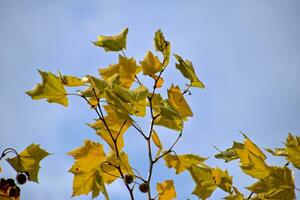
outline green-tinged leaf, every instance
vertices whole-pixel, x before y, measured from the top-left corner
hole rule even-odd
[[[120,78],[119,79],[121,83],[121,86],[126,88],[130,88],[133,83],[134,83],[136,74],[137,74],[141,71],[140,70],[138,67],[134,58],[127,58],[120,55],[119,56],[119,63],[117,64],[109,65],[108,67],[99,69],[99,72],[103,79],[107,80],[117,74]]]
[[[154,105],[154,107],[160,107],[158,108],[159,112],[156,111],[156,108],[153,110],[155,111],[154,114],[159,116],[155,119],[154,124],[166,127],[177,131],[181,131],[183,128],[183,121],[179,114],[175,109],[169,102],[170,101],[164,100],[166,101],[160,102],[160,105]]]
[[[157,183],[156,188],[157,188],[158,196],[158,200],[170,200],[175,199],[177,195],[176,194],[175,188],[173,180],[167,180],[161,183]]]
[[[237,154],[237,155],[240,159],[241,165],[241,169],[247,174],[255,178],[261,179],[265,178],[269,175],[270,171],[270,168],[265,162],[266,157],[260,149],[244,134],[243,134],[245,138],[244,143],[244,145],[239,145],[234,148]]]
[[[223,171],[221,169],[217,168],[213,168],[212,171],[212,175],[215,181],[215,183],[218,187],[227,192],[231,192],[232,184],[232,176],[229,176],[227,170]]]
[[[192,193],[193,194],[197,196],[201,199],[206,199],[211,196],[211,195],[217,187],[217,186],[215,183],[215,181],[212,175],[212,169],[209,167],[203,164],[201,166],[197,166],[193,165],[190,166],[189,171],[196,185]]]
[[[75,76],[67,75],[63,75],[65,76],[61,76],[61,80],[63,84],[64,85],[69,87],[73,87],[82,86],[86,83],[79,78]]]
[[[233,160],[235,160],[239,158],[236,153],[235,148],[236,147],[241,146],[241,147],[245,146],[241,143],[238,143],[234,141],[233,145],[234,146],[223,151],[221,151],[216,147],[215,147],[219,152],[219,154],[216,154],[215,157],[219,159],[223,159],[225,162],[229,162]]]
[[[183,75],[183,76],[191,81],[191,83],[190,83],[192,87],[196,87],[203,88],[205,87],[203,83],[200,81],[195,72],[192,62],[188,60],[184,60],[178,55],[174,54],[175,58],[177,59],[178,63],[176,63],[176,67]]]
[[[143,61],[140,62],[142,69],[144,75],[152,75],[156,73],[161,71],[163,68],[163,66],[158,57],[153,55],[154,54],[150,51],[148,51],[146,55],[143,60]]]
[[[284,157],[288,156],[287,152],[286,152],[285,148],[273,148],[275,149],[266,148],[265,150],[275,156],[286,156]]]
[[[146,115],[146,111],[148,90],[144,85],[140,86],[134,90],[130,90],[120,86],[114,84],[112,88],[106,91],[106,98],[110,105],[112,106],[118,111],[124,114],[125,115],[133,115],[143,117]]]
[[[178,86],[174,86],[172,85],[168,91],[168,99],[170,103],[176,110],[180,115],[182,119],[183,118],[184,119],[188,117],[192,117],[193,115],[192,111],[189,106],[184,97],[179,87]]]
[[[50,103],[56,103],[61,104],[65,106],[68,106],[68,100],[66,96],[67,94],[64,88],[60,78],[56,76],[50,72],[44,72],[39,70],[39,72],[42,78],[42,82],[41,84],[37,84],[35,88],[31,90],[26,92],[33,100],[46,99]]]
[[[295,193],[294,178],[292,172],[289,168],[285,167],[271,167],[271,172],[268,177],[265,178],[260,180],[254,184],[246,188],[253,192],[264,196],[263,200],[264,199],[269,200],[294,200],[295,198]]]
[[[40,148],[40,145],[34,144],[32,144],[29,146],[19,154],[15,157],[6,159],[10,165],[14,168],[16,172],[20,173],[29,172],[29,180],[38,183],[38,173],[40,168],[40,164],[39,164],[42,159],[49,155],[50,154],[46,151]]]
[[[103,179],[99,172],[100,167],[102,162],[106,161],[106,156],[104,152],[103,145],[89,140],[85,140],[84,145],[68,153],[68,155],[74,156],[75,162],[69,171],[74,174],[73,185],[73,196],[84,195],[82,194],[88,195],[91,191],[93,199],[98,196],[101,191],[104,194],[106,199],[108,199],[108,196],[105,187]]]
[[[197,155],[191,154],[176,155],[172,155],[169,153],[165,155],[164,154],[163,158],[165,161],[166,166],[169,168],[174,168],[177,175],[178,174],[179,174],[186,170],[193,165],[198,165],[203,164],[203,162],[208,158],[204,158]]]
[[[163,64],[163,68],[167,66],[169,64],[170,56],[170,50],[171,46],[170,42],[165,40],[163,33],[162,34],[161,30],[159,30],[155,32],[154,43],[154,44],[156,51],[160,51],[163,54],[164,58]]]
[[[112,36],[104,36],[102,35],[98,36],[98,40],[92,43],[96,46],[103,47],[105,51],[120,51],[124,49],[126,49],[126,42],[128,30],[128,28],[124,28],[119,34]]]
[[[240,193],[236,187],[233,187],[234,194],[231,194],[223,198],[223,199],[228,200],[244,200],[244,195],[241,193]]]
[[[293,136],[290,132],[286,140],[285,147],[287,154],[288,154],[287,159],[290,162],[297,168],[300,169],[300,137],[296,136]]]

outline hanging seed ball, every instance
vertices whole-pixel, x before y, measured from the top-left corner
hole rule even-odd
[[[14,179],[10,178],[6,180],[10,187],[12,187],[16,185]]]
[[[23,184],[25,184],[27,180],[27,176],[25,174],[21,173],[22,174],[18,174],[16,177],[17,182],[22,185]]]
[[[129,174],[126,174],[124,178],[125,183],[127,184],[131,184],[132,183],[134,178],[133,175]]]
[[[149,190],[149,184],[148,183],[144,183],[140,185],[139,186],[139,190],[143,193],[147,193]]]
[[[8,193],[10,197],[18,197],[19,196],[19,192],[17,188],[15,187],[11,187],[10,189],[9,187],[9,192]]]

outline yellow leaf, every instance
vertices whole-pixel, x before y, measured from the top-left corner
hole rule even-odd
[[[98,196],[101,191],[105,196],[108,200],[108,196],[105,187],[103,179],[99,172],[99,168],[102,162],[106,161],[106,156],[103,149],[103,145],[93,142],[89,140],[85,140],[84,145],[68,153],[68,155],[74,156],[75,162],[69,171],[74,174],[73,185],[73,195],[71,196],[76,196],[84,194],[86,195],[92,192],[92,197],[94,198]]]
[[[42,78],[42,82],[41,84],[37,84],[35,88],[32,90],[26,92],[27,95],[31,96],[32,99],[37,100],[42,99],[46,99],[50,103],[56,103],[61,104],[65,106],[68,106],[68,100],[65,95],[67,95],[60,78],[56,76],[50,72],[44,72],[39,70],[39,72]]]
[[[192,177],[196,184],[196,185],[192,193],[202,199],[206,199],[211,196],[211,195],[217,187],[217,186],[215,183],[215,181],[212,175],[212,169],[209,167],[203,164],[201,166],[191,165],[191,168],[190,166],[189,171]]]
[[[170,102],[166,100],[162,102],[159,102],[159,104],[154,105],[155,109],[154,110],[154,115],[155,115],[159,114],[157,118],[155,119],[154,124],[166,127],[177,131],[181,131],[183,128],[183,121],[180,116],[178,112],[175,109],[170,103]],[[159,112],[156,111],[157,109]],[[156,108],[159,107],[158,109]]]
[[[289,168],[285,167],[271,167],[271,172],[268,177],[265,178],[260,180],[256,183],[246,188],[253,192],[264,196],[263,200],[264,199],[269,200],[291,200],[295,199],[295,191],[294,178],[292,172]]]
[[[4,172],[3,171],[1,167],[0,168],[0,173]]]
[[[223,171],[221,169],[217,168],[213,168],[212,171],[212,175],[215,181],[215,183],[218,187],[227,192],[229,192],[231,191],[232,183],[232,176],[229,176],[227,170]]]
[[[166,67],[168,65],[170,58],[170,50],[171,46],[170,42],[165,40],[163,33],[162,34],[161,30],[159,30],[155,32],[154,43],[154,44],[156,51],[160,51],[164,56],[163,67]]]
[[[127,58],[120,55],[119,56],[119,63],[117,64],[111,65],[108,67],[99,69],[99,72],[103,79],[108,80],[111,76],[112,78],[115,74],[119,75],[121,84],[120,86],[127,88],[130,88],[133,83],[134,83],[136,74],[137,74],[141,71],[138,68],[138,67],[134,58]]]
[[[156,81],[155,87],[157,88],[161,88],[164,82],[164,79],[161,77],[156,76],[158,75],[152,74],[154,75],[149,75],[150,77],[154,79],[154,81]]]
[[[161,183],[157,183],[156,188],[157,188],[158,196],[158,200],[171,200],[176,198],[176,193],[173,180],[167,180]]]
[[[39,145],[35,144],[32,144],[29,146],[19,154],[15,157],[6,159],[10,165],[14,168],[16,172],[20,173],[29,172],[29,180],[38,183],[38,174],[40,167],[39,162],[44,158],[49,155],[49,153],[42,149],[41,149]]]
[[[121,151],[124,146],[124,141],[123,136],[124,134],[131,125],[132,121],[128,119],[129,120],[120,119],[119,115],[118,114],[111,106],[107,105],[104,106],[107,114],[104,118],[105,121],[109,129],[108,131],[106,127],[102,120],[97,120],[94,124],[90,124],[90,126],[96,130],[98,135],[105,141],[106,141],[112,150],[115,150],[115,145],[113,139],[119,138],[117,140],[117,145],[118,151]],[[113,138],[112,140],[111,136],[112,134]]]
[[[154,129],[152,132],[152,133],[151,137],[155,145],[161,150],[163,147],[159,138],[159,137],[155,131]]]
[[[140,62],[143,72],[144,75],[154,75],[156,73],[161,71],[163,67],[163,66],[158,57],[153,55],[154,54],[150,51],[148,51],[146,56],[145,56],[143,61]]]
[[[166,166],[169,168],[173,168],[176,170],[176,174],[179,174],[191,167],[193,165],[198,165],[203,164],[203,162],[208,158],[204,158],[197,155],[191,154],[176,155],[172,155],[169,153],[163,157],[165,161]]]
[[[75,76],[65,75],[61,77],[61,80],[64,86],[65,85],[71,87],[83,86],[85,83],[79,78]]]
[[[157,134],[155,130],[153,129],[151,136],[152,140],[158,149],[156,155],[156,157],[158,157],[163,149],[163,147],[158,135]]]
[[[224,151],[219,150],[216,146],[215,148],[219,151],[219,154],[216,154],[215,157],[219,159],[223,159],[225,162],[229,162],[231,161],[239,158],[236,153],[235,148],[238,148],[240,146],[242,149],[244,146],[244,144],[240,143],[234,141],[232,147],[227,149]]]
[[[195,73],[194,68],[192,62],[188,60],[184,60],[178,55],[174,54],[175,57],[179,63],[176,63],[176,67],[183,75],[183,76],[191,81],[191,86],[196,87],[203,88],[205,87],[203,83],[200,81]]]
[[[118,35],[112,36],[104,36],[102,35],[98,36],[98,38],[96,42],[93,42],[95,46],[103,47],[105,51],[122,51],[120,50],[126,49],[126,42],[128,30],[128,28],[123,29]]]
[[[288,155],[287,156],[287,160],[293,164],[296,168],[300,169],[300,137],[296,136],[293,136],[290,132],[286,140],[285,148]]]
[[[189,117],[193,116],[193,114],[182,93],[180,90],[180,89],[177,85],[176,87],[172,85],[170,89],[168,89],[168,99],[170,103],[177,111],[183,119],[187,117]]]
[[[267,158],[266,157],[260,149],[244,134],[243,134],[245,138],[243,147],[242,145],[235,147],[235,152],[236,150],[237,155],[240,159],[241,165],[242,170],[247,174],[255,178],[256,178],[260,179],[265,178],[269,175],[270,171],[270,167],[263,161]]]
[[[235,194],[231,194],[228,196],[224,197],[225,200],[244,200],[244,195],[239,192],[237,188],[233,187],[233,190]]]

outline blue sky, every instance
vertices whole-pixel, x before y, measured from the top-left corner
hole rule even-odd
[[[115,34],[125,27],[129,27],[128,41],[126,54],[141,60],[149,49],[153,50],[153,34],[159,27],[172,44],[172,52],[177,53],[192,61],[200,78],[207,86],[205,90],[192,90],[193,95],[188,97],[195,116],[186,123],[183,139],[179,142],[175,149],[177,153],[196,153],[209,158],[208,164],[228,169],[234,177],[234,184],[247,194],[244,188],[255,181],[241,173],[237,162],[226,164],[212,156],[216,153],[213,144],[222,149],[231,146],[233,140],[241,140],[242,136],[237,131],[242,130],[261,147],[274,147],[281,146],[288,132],[300,134],[300,78],[300,2],[296,0],[261,0],[169,1],[84,1],[75,0],[63,1],[23,1],[12,0],[0,2],[0,81],[1,89],[0,108],[1,112],[0,129],[0,150],[11,146],[20,151],[33,142],[39,144],[53,154],[41,163],[40,184],[29,183],[22,187],[22,199],[70,200],[72,185],[72,174],[66,172],[74,162],[66,153],[82,144],[83,139],[100,140],[85,123],[90,122],[97,116],[80,100],[72,97],[68,108],[42,101],[32,101],[24,92],[32,88],[40,79],[37,69],[55,72],[59,69],[62,73],[81,76],[87,74],[97,75],[97,69],[117,61],[117,53],[105,53],[102,49],[94,47],[91,43],[100,34]],[[125,138],[129,145],[126,150],[132,159],[132,165],[146,173],[143,169],[148,165],[146,156],[145,145],[133,130],[129,130]],[[178,199],[197,199],[190,195],[194,185],[187,173],[174,178],[177,187]],[[180,74],[175,68],[173,59],[164,77],[168,86],[173,82],[180,85],[185,83]],[[117,182],[108,187],[112,199],[128,199],[127,194],[121,182]],[[154,172],[155,182],[175,177],[172,170],[165,169],[162,161]],[[166,129],[159,129],[162,140],[176,137],[176,133],[171,132]],[[16,175],[5,162],[1,161],[5,176]],[[284,165],[285,161],[279,158],[270,158],[268,164]],[[226,194],[218,189],[210,199],[220,199]],[[295,175],[296,185],[300,188],[300,172],[296,171]],[[137,199],[144,199],[142,195],[137,192]],[[73,199],[91,199],[85,196]]]

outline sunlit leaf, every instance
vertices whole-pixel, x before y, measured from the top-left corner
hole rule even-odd
[[[159,114],[157,118],[155,119],[154,124],[166,127],[177,131],[181,131],[183,128],[183,121],[179,114],[175,109],[169,102],[170,101],[164,100],[166,101],[160,102],[160,105],[155,105],[155,106],[160,108],[158,109],[160,112],[155,111],[155,115]]]
[[[61,76],[61,80],[63,84],[64,85],[69,87],[73,87],[82,86],[85,84],[81,79],[75,76],[67,75],[63,75],[65,76]]]
[[[170,103],[177,111],[183,119],[187,117],[189,117],[193,116],[192,110],[190,108],[178,86],[176,86],[172,85],[168,91],[168,99]]]
[[[40,161],[44,158],[50,154],[46,151],[40,148],[40,145],[34,144],[32,144],[29,146],[15,157],[6,159],[10,165],[14,168],[16,172],[20,173],[29,172],[29,180],[38,183],[38,174],[40,167]]]
[[[243,134],[245,138],[243,147],[242,145],[237,146],[234,148],[237,154],[237,155],[240,159],[241,165],[241,169],[247,174],[255,178],[256,178],[260,179],[265,178],[269,175],[270,171],[270,168],[265,162],[266,157],[260,149],[244,134]]]
[[[66,97],[67,94],[64,88],[60,78],[56,76],[50,72],[45,72],[38,70],[42,78],[42,82],[41,84],[37,84],[35,88],[31,90],[26,92],[32,99],[37,100],[42,99],[46,99],[50,103],[56,103],[61,104],[65,106],[68,106],[68,100]]]
[[[215,181],[215,183],[218,187],[227,192],[230,192],[232,187],[232,176],[229,176],[227,170],[223,171],[221,169],[217,168],[213,168],[212,171],[212,175]]]
[[[217,187],[217,186],[215,183],[215,181],[212,175],[212,169],[209,167],[203,164],[201,166],[197,166],[193,165],[190,166],[189,171],[192,177],[196,184],[196,185],[192,193],[193,194],[197,196],[201,199],[206,199],[211,196],[211,195]]]
[[[163,66],[158,57],[153,55],[154,54],[150,51],[148,51],[146,56],[144,57],[143,61],[140,62],[142,69],[144,75],[154,75],[156,73],[161,71]]]
[[[96,133],[105,141],[106,141],[112,150],[116,150],[115,148],[115,144],[114,140],[117,139],[116,143],[117,145],[118,151],[121,151],[124,146],[124,141],[123,136],[124,134],[132,124],[132,121],[128,119],[129,120],[120,119],[120,118],[117,112],[111,106],[107,105],[104,106],[107,114],[104,118],[106,125],[105,125],[103,121],[99,119],[94,123],[89,125],[97,131]]]
[[[290,132],[286,140],[285,147],[287,154],[288,154],[287,159],[290,162],[297,168],[300,169],[300,137],[296,136],[293,136]]]
[[[215,147],[219,152],[219,154],[216,154],[215,157],[219,159],[223,159],[225,162],[229,162],[233,160],[235,160],[239,158],[236,153],[235,148],[240,147],[244,148],[244,144],[240,143],[234,141],[233,143],[233,147],[227,149],[223,151],[222,151]]]
[[[288,156],[288,154],[285,149],[286,148],[273,148],[275,149],[266,148],[265,150],[275,156],[286,156],[284,157]]]
[[[265,178],[260,180],[256,183],[246,188],[255,193],[261,194],[265,197],[262,199],[273,200],[291,200],[295,199],[295,193],[294,178],[292,172],[289,168],[285,167],[271,167],[271,172],[268,177]]]
[[[108,79],[116,74],[119,75],[121,84],[121,86],[126,88],[130,88],[133,83],[134,83],[136,74],[138,74],[140,71],[138,67],[134,58],[127,58],[120,55],[119,56],[119,63],[117,64],[110,65],[106,68],[100,68],[99,71],[100,75],[106,80],[108,80]]]
[[[102,35],[98,36],[98,40],[92,43],[96,46],[103,47],[105,51],[120,51],[124,49],[126,49],[126,42],[128,30],[128,28],[126,28],[119,33],[119,34],[112,36],[104,36]]]
[[[182,73],[184,77],[190,80],[191,84],[191,86],[196,87],[203,88],[205,87],[203,83],[200,81],[195,72],[192,62],[188,60],[184,60],[178,55],[174,54],[175,58],[177,59],[178,63],[176,63],[176,68]]]
[[[163,149],[163,146],[160,140],[158,135],[154,129],[153,130],[151,136],[151,138],[155,145],[158,149],[156,156],[157,157],[159,156]]]
[[[107,200],[108,198],[107,191],[106,191],[103,179],[99,172],[100,167],[101,163],[105,161],[106,157],[103,149],[103,145],[89,140],[84,141],[84,145],[68,153],[69,155],[74,156],[75,162],[69,171],[74,174],[73,185],[73,192],[72,196],[76,196],[86,194],[84,195],[88,195],[91,191],[93,199],[98,196],[101,191],[104,195]]]
[[[244,195],[238,191],[239,190],[235,187],[233,187],[234,194],[231,194],[223,198],[223,199],[228,200],[244,200]]]
[[[160,51],[163,55],[164,56],[163,67],[167,66],[169,62],[170,58],[170,50],[171,46],[170,42],[165,40],[163,33],[162,34],[161,30],[159,30],[155,32],[154,43],[154,44],[156,51]]]
[[[174,168],[177,175],[178,174],[179,174],[186,170],[193,165],[198,165],[203,163],[207,158],[204,158],[197,155],[191,154],[176,155],[172,155],[169,153],[164,156],[163,157],[163,158],[165,161],[166,166],[169,168]]]
[[[154,74],[153,75],[149,75],[152,79],[153,77],[153,81],[154,80],[156,84],[155,85],[156,88],[161,88],[164,83],[164,79],[163,78],[158,76]]]
[[[158,200],[171,200],[176,198],[176,193],[173,180],[167,180],[161,183],[157,183],[156,188],[157,188],[158,196]]]

